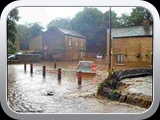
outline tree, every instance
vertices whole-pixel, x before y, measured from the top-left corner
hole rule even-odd
[[[118,19],[118,21],[120,25],[120,27],[131,26],[129,22],[129,17],[131,17],[127,14],[124,13],[122,14],[121,15]]]
[[[17,31],[15,25],[16,27],[16,21],[18,21],[20,17],[18,15],[18,11],[19,13],[18,9],[13,9],[9,14],[7,17],[7,34],[8,48],[8,52],[10,53],[14,53],[16,49],[15,50],[14,43],[17,38]]]
[[[37,23],[32,23],[28,24],[29,29],[29,33],[28,38],[29,39],[33,38],[43,33],[43,29],[44,29],[40,23],[36,22]]]
[[[141,7],[137,7],[133,9],[132,10],[132,11],[130,15],[124,14],[123,13],[121,17],[119,17],[119,21],[122,26],[136,26],[143,25],[143,20],[145,19],[149,19],[151,24],[152,22],[152,18],[153,20],[151,13],[146,9]]]
[[[35,37],[41,34],[42,32],[43,34],[43,27],[39,24],[41,23],[37,23],[37,22],[35,23],[31,23],[24,25],[17,25],[16,30],[17,28],[17,32],[18,38],[20,42],[20,49],[23,50],[28,50],[29,46],[29,41],[30,39]]]
[[[99,42],[103,39],[100,38],[101,30],[101,28],[104,28],[101,26],[103,15],[103,13],[97,9],[95,8],[89,8],[85,7],[83,11],[77,13],[73,19],[71,21],[72,26],[73,30],[74,30],[85,36],[87,40],[86,43],[87,51],[90,52],[100,52],[97,46],[99,46],[101,42]]]
[[[27,25],[23,25],[19,24],[19,26],[18,24],[16,28],[17,30],[18,39],[20,43],[20,49],[25,50],[29,49],[28,48],[28,46],[29,40],[28,42],[29,38],[29,27],[28,29]]]
[[[118,20],[117,14],[113,11],[111,11],[111,28],[118,27],[120,26],[120,24]],[[104,16],[103,20],[107,29],[109,28],[109,24],[110,14],[110,10],[109,10],[105,12],[104,15]]]
[[[83,35],[86,36],[87,41],[86,43],[87,47],[87,51],[90,52],[99,52],[103,54],[107,53],[106,52],[106,31],[109,27],[109,15],[110,11],[106,11],[104,14],[96,8],[91,8],[86,7],[83,11],[77,13],[73,19],[71,21],[72,26],[73,30],[77,31]],[[115,27],[120,26],[120,23],[117,21],[118,19],[117,15],[113,10],[111,15],[112,15],[111,19],[112,21],[112,25],[110,26]]]
[[[53,20],[47,25],[47,29],[52,28],[50,27],[55,27],[65,29],[72,30],[71,24],[70,23],[70,19],[66,18],[58,18]]]

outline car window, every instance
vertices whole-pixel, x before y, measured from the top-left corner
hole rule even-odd
[[[87,67],[91,67],[92,65],[92,63],[87,62],[83,62],[82,61],[81,66]]]

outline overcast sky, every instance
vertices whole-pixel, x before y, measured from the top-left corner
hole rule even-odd
[[[74,17],[76,13],[80,12],[78,11],[83,11],[84,7],[20,7],[18,8],[19,12],[19,16],[21,17],[19,21],[18,20],[18,24],[24,24],[29,23],[40,22],[45,29],[47,25],[47,24],[54,19],[59,18],[70,18],[70,19]],[[132,10],[133,7],[112,7],[111,10],[112,10],[119,16],[123,13],[127,13],[129,14]],[[109,7],[95,7],[104,13],[105,12],[109,10]]]

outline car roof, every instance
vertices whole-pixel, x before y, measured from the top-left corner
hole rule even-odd
[[[81,62],[86,62],[93,63],[93,61],[78,61]]]

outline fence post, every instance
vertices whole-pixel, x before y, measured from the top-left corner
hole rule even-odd
[[[54,62],[54,69],[56,69],[56,59]]]
[[[46,74],[46,66],[43,66],[43,75],[45,78]]]
[[[80,71],[78,71],[78,85],[81,85],[82,83],[82,72]]]
[[[24,69],[26,72],[26,59],[24,62]]]
[[[33,64],[30,64],[30,72],[32,75],[33,71]]]

